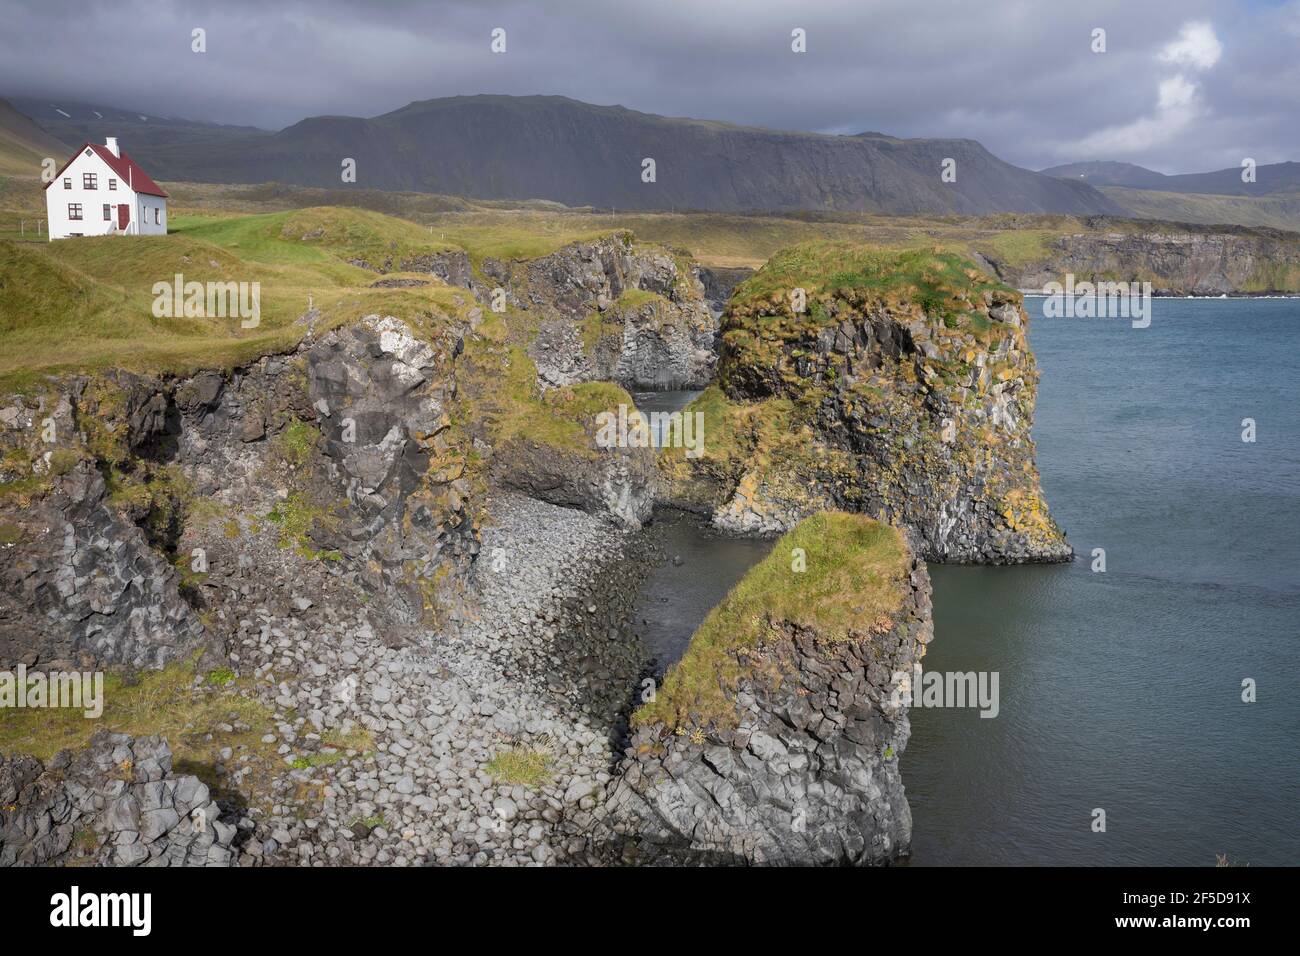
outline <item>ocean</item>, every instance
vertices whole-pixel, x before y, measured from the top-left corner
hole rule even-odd
[[[965,864],[1214,865],[1221,855],[1234,864],[1300,864],[1300,299],[1154,300],[1151,327],[1137,330],[1124,320],[1045,318],[1041,299],[1029,298],[1030,337],[1041,371],[1034,435],[1046,499],[1079,556],[1072,565],[1007,568],[933,566],[936,638],[925,660],[926,671],[998,671],[1001,712],[988,720],[973,709],[921,709],[912,711],[912,738],[901,765],[914,819],[912,865]],[[1243,419],[1254,419],[1255,442],[1243,442]],[[1243,681],[1254,681],[1255,702],[1243,702]],[[1105,573],[1093,571],[1097,547],[1105,551]]]

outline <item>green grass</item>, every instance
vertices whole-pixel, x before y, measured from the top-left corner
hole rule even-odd
[[[281,548],[296,547],[304,556],[315,557],[321,555],[310,548],[308,534],[314,522],[318,520],[327,523],[338,521],[330,509],[315,502],[306,491],[290,491],[285,498],[277,502],[266,516],[267,520],[280,528],[279,544]]]
[[[178,216],[173,233],[164,237],[89,237],[52,243],[0,242],[0,388],[32,388],[42,374],[121,368],[133,371],[187,373],[203,368],[228,368],[266,354],[289,350],[306,330],[295,322],[313,305],[319,312],[318,332],[374,312],[408,318],[431,313],[453,314],[465,308],[461,291],[438,285],[409,289],[372,289],[375,273],[348,263],[347,258],[420,256],[447,248],[416,224],[377,213],[329,207],[257,216]],[[260,322],[256,328],[243,329],[240,317],[155,316],[155,283],[172,283],[177,273],[187,282],[260,283]]]
[[[321,439],[321,434],[316,426],[295,418],[286,427],[274,440],[275,451],[284,463],[295,469],[306,463]]]
[[[536,366],[521,347],[503,345],[486,339],[467,345],[471,352],[471,370],[465,374],[478,380],[467,385],[464,401],[470,420],[486,428],[494,444],[519,440],[538,442],[562,451],[588,455],[597,454],[594,438],[597,414],[602,411],[616,411],[621,403],[634,408],[633,398],[623,389],[613,383],[591,382],[547,390],[544,394],[538,388]]]
[[[413,257],[455,249],[454,244],[435,238],[429,230],[409,221],[367,210],[341,207],[318,207],[262,215],[233,217],[181,216],[173,220],[172,234],[205,240],[235,252],[246,261],[273,264],[305,263],[319,265],[350,259],[364,260],[373,270],[400,271],[401,263]]]
[[[815,320],[820,314],[814,301],[819,296],[859,301],[875,298],[918,304],[932,319],[965,316],[985,289],[1006,288],[977,270],[968,260],[952,252],[917,249],[883,249],[878,247],[832,243],[814,243],[783,250],[772,257],[763,268],[735,291],[732,302],[733,312],[749,308],[790,310],[790,290],[803,287],[808,297],[808,314]]]
[[[467,220],[452,213],[438,219],[432,233],[467,251],[474,266],[478,267],[488,258],[505,261],[531,259],[548,255],[571,243],[582,241],[592,241],[622,230],[609,225],[602,228],[598,223],[560,220],[522,213],[496,215],[483,219],[476,216]]]
[[[626,288],[612,306],[616,310],[634,310],[650,303],[662,303],[666,301],[663,296],[655,292],[634,288]]]
[[[696,730],[713,726],[733,726],[736,719],[734,694],[746,673],[760,665],[751,659],[785,625],[814,629],[825,642],[862,641],[889,630],[906,593],[910,556],[899,531],[865,516],[826,511],[806,519],[775,542],[772,551],[743,577],[698,627],[683,658],[670,668],[655,698],[637,711],[633,719],[639,726],[660,722],[673,729]],[[806,559],[806,571],[793,570],[795,549],[802,549]]]
[[[536,788],[547,785],[553,778],[553,759],[545,750],[515,747],[497,753],[483,768],[492,777],[504,783]]]
[[[178,772],[199,772],[206,782],[212,783],[209,773],[179,768],[196,767],[210,771],[222,747],[242,748],[265,756],[274,753],[274,746],[260,744],[260,737],[274,729],[273,714],[260,703],[241,694],[248,686],[238,678],[217,682],[205,678],[208,690],[194,689],[196,671],[192,662],[176,662],[160,670],[143,672],[133,678],[111,673],[104,676],[102,717],[88,720],[81,710],[64,708],[0,709],[0,751],[28,753],[46,762],[62,749],[83,749],[94,734],[104,729],[139,737],[159,735],[169,742]],[[220,723],[245,723],[250,729],[223,734],[211,732]]]
[[[207,674],[205,679],[208,684],[215,687],[223,687],[232,682],[235,678],[234,672],[227,668],[218,668],[211,671]]]
[[[1020,229],[998,233],[986,241],[973,244],[978,248],[989,251],[995,260],[1015,268],[1019,268],[1048,259],[1050,252],[1050,243],[1059,235],[1048,230]]]
[[[344,753],[338,749],[328,752],[318,752],[305,757],[296,757],[289,763],[293,768],[303,770],[332,765],[346,759]]]

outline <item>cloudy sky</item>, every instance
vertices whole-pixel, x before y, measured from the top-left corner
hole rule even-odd
[[[375,116],[419,99],[469,93],[554,94],[662,114],[691,116],[786,129],[976,138],[1004,159],[1034,168],[1075,160],[1119,159],[1174,173],[1235,166],[1247,155],[1264,164],[1300,157],[1300,0],[629,0],[428,0],[424,2],[327,0],[6,0],[0,20],[0,96],[35,95],[275,129],[320,113]],[[791,52],[791,30],[806,30],[807,53]],[[494,28],[506,30],[506,53],[489,49]],[[191,52],[193,29],[206,30],[206,53]],[[1105,52],[1094,52],[1096,30],[1105,30]]]

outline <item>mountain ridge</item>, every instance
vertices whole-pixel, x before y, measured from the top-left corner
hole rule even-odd
[[[385,190],[407,190],[489,199],[549,199],[567,204],[632,209],[688,209],[723,211],[810,209],[910,213],[980,214],[1003,211],[1117,215],[1123,208],[1093,187],[1042,175],[1002,161],[973,139],[901,139],[876,133],[845,135],[774,130],[703,119],[659,116],[618,106],[599,106],[563,97],[482,94],[417,100],[377,117],[310,116],[276,133],[209,126],[159,139],[160,124],[143,124],[118,137],[141,163],[163,180],[228,183],[281,182],[299,186],[343,187],[340,171],[343,158],[356,159],[358,185]],[[941,174],[944,160],[956,159],[956,182],[943,182]],[[642,161],[655,159],[656,181],[642,182]],[[75,119],[78,129],[95,132],[100,120]],[[53,119],[46,128],[70,125]]]
[[[1300,191],[1300,162],[1289,161],[1255,166],[1255,182],[1243,182],[1241,166],[1199,173],[1165,174],[1130,163],[1110,161],[1093,161],[1060,165],[1041,170],[1042,174],[1071,181],[1083,181],[1095,186],[1140,189],[1184,194],[1253,197]]]

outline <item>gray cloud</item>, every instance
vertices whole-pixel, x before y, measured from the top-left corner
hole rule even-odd
[[[1072,154],[1071,149],[1108,149],[1117,157],[1173,173],[1236,165],[1244,155],[1268,163],[1300,156],[1300,0],[1100,0],[1078,5],[1025,0],[834,0],[778,3],[761,0],[588,0],[358,3],[341,0],[115,1],[7,0],[0,44],[0,94],[61,97],[192,118],[276,128],[319,114],[377,115],[418,99],[466,93],[561,94],[596,103],[787,129],[973,137],[1007,160],[1031,167],[1113,156]],[[1215,64],[1194,69],[1195,108],[1185,122],[1160,122],[1159,90],[1178,69],[1160,54],[1190,20],[1209,23],[1223,49]],[[488,35],[495,26],[507,29],[508,53],[491,54]],[[790,52],[790,30],[807,30],[808,53]],[[190,31],[206,29],[208,53],[190,52]],[[1091,52],[1091,31],[1107,30],[1107,53]]]

